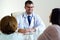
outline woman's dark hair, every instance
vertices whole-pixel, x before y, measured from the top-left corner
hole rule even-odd
[[[16,17],[10,16],[6,16],[2,18],[1,21],[1,32],[5,34],[10,34],[15,32],[17,28],[17,22],[15,18]]]
[[[53,24],[55,24],[60,25],[60,8],[54,8],[52,11],[50,18],[50,22]]]

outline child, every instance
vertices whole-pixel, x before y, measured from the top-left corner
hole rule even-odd
[[[0,40],[24,40],[22,39],[20,34],[16,32],[17,28],[17,22],[15,18],[16,17],[10,16],[6,16],[2,18],[1,21],[1,29]]]

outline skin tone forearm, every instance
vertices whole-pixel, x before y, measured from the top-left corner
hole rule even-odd
[[[19,29],[18,32],[21,33],[26,34],[24,33],[31,32],[35,32],[37,30],[34,28],[30,28],[26,29]]]
[[[21,33],[26,33],[26,30],[24,29],[19,29],[18,32]]]

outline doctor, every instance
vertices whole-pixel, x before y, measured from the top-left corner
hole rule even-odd
[[[24,34],[25,38],[28,38],[23,40],[35,40],[36,37],[38,37],[36,36],[36,33],[37,35],[40,35],[40,33],[42,33],[45,30],[45,26],[40,17],[35,14],[33,11],[34,5],[32,1],[27,1],[25,2],[25,9],[26,11],[21,14],[21,15],[18,15],[16,17],[17,18],[17,22],[18,22],[18,28],[20,29],[17,31],[21,33]],[[28,36],[27,34],[29,34]],[[38,30],[40,30],[38,31]],[[38,33],[39,32],[39,34]],[[30,34],[31,34],[31,35]],[[27,36],[26,35],[27,35]],[[29,39],[28,39],[29,38]]]

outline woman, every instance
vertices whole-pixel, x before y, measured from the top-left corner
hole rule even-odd
[[[50,18],[50,22],[53,24],[47,27],[49,28],[45,28],[47,29],[43,32],[43,34],[38,37],[38,40],[60,40],[60,8],[54,8],[52,11]]]

